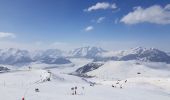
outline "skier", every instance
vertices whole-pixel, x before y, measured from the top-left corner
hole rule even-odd
[[[71,88],[72,92],[72,95],[74,95],[74,87]]]
[[[112,85],[113,88],[116,88],[116,86]]]
[[[29,67],[28,67],[30,71],[31,69],[30,65]]]
[[[94,86],[94,83],[90,83],[90,86]]]
[[[22,100],[25,100],[23,96]]]
[[[127,81],[128,80],[125,80],[125,84]]]
[[[75,86],[75,94],[76,96],[77,92],[76,89],[77,91],[77,86]]]
[[[35,88],[35,92],[39,92],[39,89],[37,88]]]

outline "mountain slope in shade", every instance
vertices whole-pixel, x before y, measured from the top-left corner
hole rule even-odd
[[[101,53],[106,52],[106,50],[104,50],[101,48],[96,47],[92,47],[88,46],[88,47],[77,48],[77,49],[70,51],[69,55],[72,57],[79,57],[92,58],[96,57],[97,55]]]
[[[84,74],[91,71],[98,69],[100,66],[104,65],[104,63],[98,62],[91,62],[93,63],[89,63],[85,65],[84,66],[77,69],[76,72],[79,74]]]

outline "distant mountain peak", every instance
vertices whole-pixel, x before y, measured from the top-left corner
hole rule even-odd
[[[27,50],[23,50],[14,48],[8,48],[6,49],[0,49],[0,64],[14,65],[17,64],[25,64],[33,62],[39,61],[43,63],[52,64],[58,64],[71,63],[70,61],[63,57],[62,56],[62,51],[61,51],[57,49],[51,49],[43,50],[33,51],[31,52]]]
[[[83,47],[75,49],[70,52],[70,55],[73,57],[83,57],[92,58],[96,56],[98,55],[96,54],[102,53],[107,51],[99,47],[95,47],[91,46],[93,47],[89,46],[85,46],[87,47]]]
[[[163,62],[170,63],[170,56],[165,52],[155,48],[151,48],[135,47],[137,48],[132,48],[128,50],[124,50],[115,52],[111,51],[113,52],[107,52],[103,53],[100,55],[98,56],[102,58],[99,59],[102,59],[107,60],[105,59],[114,60],[122,60],[120,61],[135,60],[147,61],[156,62]]]

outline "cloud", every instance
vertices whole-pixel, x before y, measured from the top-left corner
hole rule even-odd
[[[170,4],[167,4],[165,7],[166,10],[170,10]]]
[[[143,8],[139,6],[139,7],[134,8],[134,11],[129,13],[123,17],[120,21],[126,24],[134,24],[148,22],[148,23],[161,24],[170,24],[170,4],[169,4],[164,7],[162,7],[158,5],[154,5],[150,7],[146,8]]]
[[[97,23],[101,23],[105,18],[106,17],[100,17],[97,19]]]
[[[116,9],[117,7],[115,3],[111,4],[107,2],[99,2],[94,5],[84,10],[89,12],[92,11],[98,10],[101,9],[99,10],[112,9]]]
[[[89,26],[85,28],[85,31],[90,31],[94,29],[94,27],[93,26]]]
[[[32,51],[35,50],[40,50],[53,49],[57,49],[66,50],[64,51],[70,50],[76,47],[81,46],[81,44],[79,45],[78,46],[70,43],[60,42],[45,42],[37,41],[33,42],[35,41],[31,42],[19,42],[15,41],[11,40],[13,41],[7,40],[0,40],[0,49],[11,48],[25,49],[28,50]]]
[[[1,32],[0,33],[0,38],[15,38],[17,36],[13,33]]]

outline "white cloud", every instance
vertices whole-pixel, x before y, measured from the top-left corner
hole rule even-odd
[[[129,13],[121,19],[121,23],[122,22],[126,24],[134,24],[146,22],[150,23],[161,24],[170,24],[170,4],[169,4],[164,7],[158,6],[160,5],[154,5],[150,7],[143,9],[145,8],[139,7],[134,8],[134,11]]]
[[[16,37],[14,33],[1,32],[0,33],[0,38],[15,38]]]
[[[85,31],[90,31],[94,29],[94,27],[93,26],[89,26],[85,28]]]
[[[165,7],[165,9],[170,10],[170,4],[167,4]]]
[[[101,9],[105,10],[106,9],[116,9],[117,7],[115,3],[111,4],[107,2],[99,2],[94,5],[84,10],[87,11],[88,11],[88,12],[97,10]]]
[[[43,50],[50,49],[54,49],[58,48],[56,49],[67,50],[65,51],[70,50],[74,48],[79,46],[77,46],[73,45],[75,44],[60,42],[53,42],[55,43],[49,42],[43,42],[39,41],[35,42],[23,42],[11,41],[7,40],[3,41],[5,40],[0,40],[0,49],[11,48],[16,48],[21,49],[32,50],[30,51],[35,50]]]
[[[100,17],[97,19],[97,23],[101,23],[105,18],[106,17]]]

